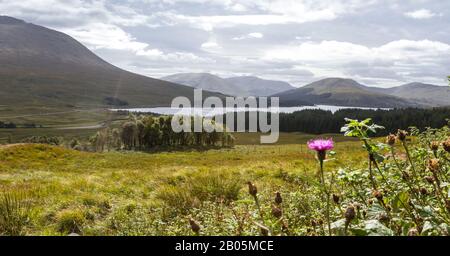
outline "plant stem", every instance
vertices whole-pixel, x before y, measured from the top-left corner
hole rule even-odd
[[[326,185],[324,173],[323,168],[323,161],[324,160],[320,159],[320,170],[321,178],[323,189],[325,193],[326,199],[326,216],[329,234],[331,236],[332,236],[330,218],[330,197],[329,192]]]
[[[413,162],[410,154],[409,149],[406,143],[406,141],[403,141],[402,144],[405,150],[408,160],[411,165],[411,169],[413,170],[413,175],[416,180],[417,178],[417,174],[414,163]]]

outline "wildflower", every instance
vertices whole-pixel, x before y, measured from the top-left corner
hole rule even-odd
[[[326,198],[326,215],[328,227],[328,230],[331,237],[332,234],[331,228],[330,213],[330,193],[327,191],[325,177],[323,167],[324,160],[326,159],[326,153],[328,150],[332,150],[334,147],[334,143],[332,139],[315,139],[317,140],[312,140],[308,142],[308,148],[317,152],[318,159],[320,164],[320,172],[321,184],[324,186],[323,197]]]
[[[432,143],[431,141],[430,147],[432,150],[436,152],[439,148],[439,142],[435,141],[433,141]]]
[[[391,133],[388,137],[387,135],[386,143],[391,146],[394,146],[396,141],[396,136],[392,134]]]
[[[335,194],[333,194],[332,197],[335,204],[339,204],[340,200],[340,196]]]
[[[355,207],[351,205],[346,209],[346,211],[344,215],[346,220],[347,226],[356,216],[356,214]]]
[[[397,138],[401,141],[403,142],[406,141],[406,138],[408,134],[408,132],[404,130],[398,130],[397,134]]]
[[[408,232],[408,236],[419,236],[419,233],[417,229],[415,228],[411,228]]]
[[[191,228],[194,233],[199,234],[201,228],[200,226],[194,219],[190,218],[189,221]]]
[[[277,218],[278,218],[278,219],[282,217],[282,210],[279,208],[275,206],[273,206],[272,209],[272,215]]]
[[[447,140],[442,143],[444,150],[448,152],[449,154],[450,152],[450,136]]]
[[[439,160],[437,159],[430,159],[428,162],[428,166],[431,172],[434,172],[432,173],[439,171]]]
[[[308,142],[308,148],[312,150],[317,151],[319,160],[322,161],[324,161],[326,157],[326,151],[331,150],[334,148],[334,143],[332,139],[315,139],[317,140],[312,140]]]
[[[276,192],[275,201],[276,204],[278,205],[282,204],[283,200],[283,199],[280,192]]]
[[[254,197],[256,197],[258,192],[257,187],[251,182],[246,183],[248,184],[249,190],[249,194]]]

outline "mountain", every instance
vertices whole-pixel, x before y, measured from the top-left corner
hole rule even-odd
[[[106,62],[68,35],[10,17],[0,16],[0,101],[2,105],[11,105],[15,104],[45,106],[106,106],[110,105],[149,106],[168,106],[174,97],[181,96],[193,97],[193,88],[135,74],[118,68]],[[215,94],[205,92],[206,96]]]
[[[210,74],[206,73],[179,73],[181,74],[176,74],[168,76],[161,78],[163,80],[192,87],[194,88],[206,90],[214,92],[219,92],[228,95],[234,95],[232,96],[243,94],[241,93],[245,92],[238,87],[222,78],[215,75]]]
[[[193,87],[234,96],[269,96],[281,92],[295,88],[286,82],[266,80],[256,77],[249,76],[235,77],[225,79],[208,73],[182,73],[161,78],[164,80]]]
[[[234,77],[226,79],[228,81],[237,86],[243,90],[245,90],[245,93],[249,96],[269,96],[278,93],[294,89],[289,83],[280,81],[266,80],[257,77],[249,76],[243,76],[241,77]]]
[[[327,78],[310,84],[300,88],[273,95],[280,98],[280,104],[283,106],[295,106],[304,105],[305,103],[321,105],[331,105],[340,106],[361,107],[390,108],[418,107],[420,105],[411,101],[379,92],[374,91],[367,87],[351,79],[331,78]]]
[[[450,106],[450,87],[446,86],[438,86],[429,84],[419,83],[411,83],[396,87],[390,88],[370,88],[375,91],[406,99],[425,105],[433,107],[444,106]]]

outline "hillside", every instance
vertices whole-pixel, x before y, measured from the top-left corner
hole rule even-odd
[[[388,88],[385,89],[381,88],[372,88],[372,90],[383,93],[421,103],[422,104],[432,106],[434,107],[439,106],[450,106],[450,87],[446,86],[438,86],[429,84],[419,83],[410,83],[398,87]]]
[[[322,105],[348,106],[355,107],[393,108],[416,107],[420,106],[420,105],[401,98],[373,91],[351,79],[331,78],[327,78],[310,84],[306,86],[278,94],[275,94],[276,97],[280,97],[280,104],[283,106],[298,106],[305,102],[313,104]]]
[[[262,79],[257,77],[249,76],[244,76],[240,77],[234,77],[226,79],[228,81],[237,86],[243,90],[245,90],[247,95],[256,96],[268,96],[293,89],[295,88],[288,83],[280,81],[268,80]]]
[[[169,105],[174,97],[181,96],[193,97],[192,88],[131,73],[118,68],[104,61],[74,39],[65,34],[9,17],[0,16],[0,101],[2,105],[13,106],[18,104],[22,105],[45,106],[81,106],[86,107],[115,105],[124,106],[150,106]]]

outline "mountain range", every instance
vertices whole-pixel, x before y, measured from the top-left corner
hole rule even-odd
[[[294,89],[295,88],[286,82],[267,80],[251,76],[246,76],[226,78],[222,78],[218,76],[206,73],[182,73],[160,78],[163,80],[186,85],[205,90],[222,93],[227,95],[236,96],[241,96],[245,97],[250,96],[270,96],[274,94]]]
[[[180,96],[193,97],[193,88],[135,74],[121,69],[108,63],[93,53],[80,43],[68,35],[10,17],[0,16],[0,101],[2,105],[11,105],[19,103],[25,105],[46,106],[50,105],[97,106],[119,105],[138,106],[168,106],[174,97]],[[205,96],[215,95],[223,98],[221,94],[205,92]]]
[[[100,107],[117,106],[140,107],[169,106],[173,98],[180,96],[193,97],[193,87],[205,89],[204,96],[217,96],[222,98],[227,95],[236,96],[278,96],[282,106],[313,105],[317,104],[345,106],[391,108],[450,106],[450,87],[437,86],[418,83],[407,84],[403,86],[385,89],[365,86],[351,79],[330,78],[314,82],[303,87],[296,88],[285,82],[266,80],[251,76],[223,78],[208,73],[192,74],[177,74],[159,79],[155,79],[125,71],[106,62],[73,38],[60,32],[10,17],[0,16],[0,104],[7,106],[17,105],[46,106],[67,106]]]

